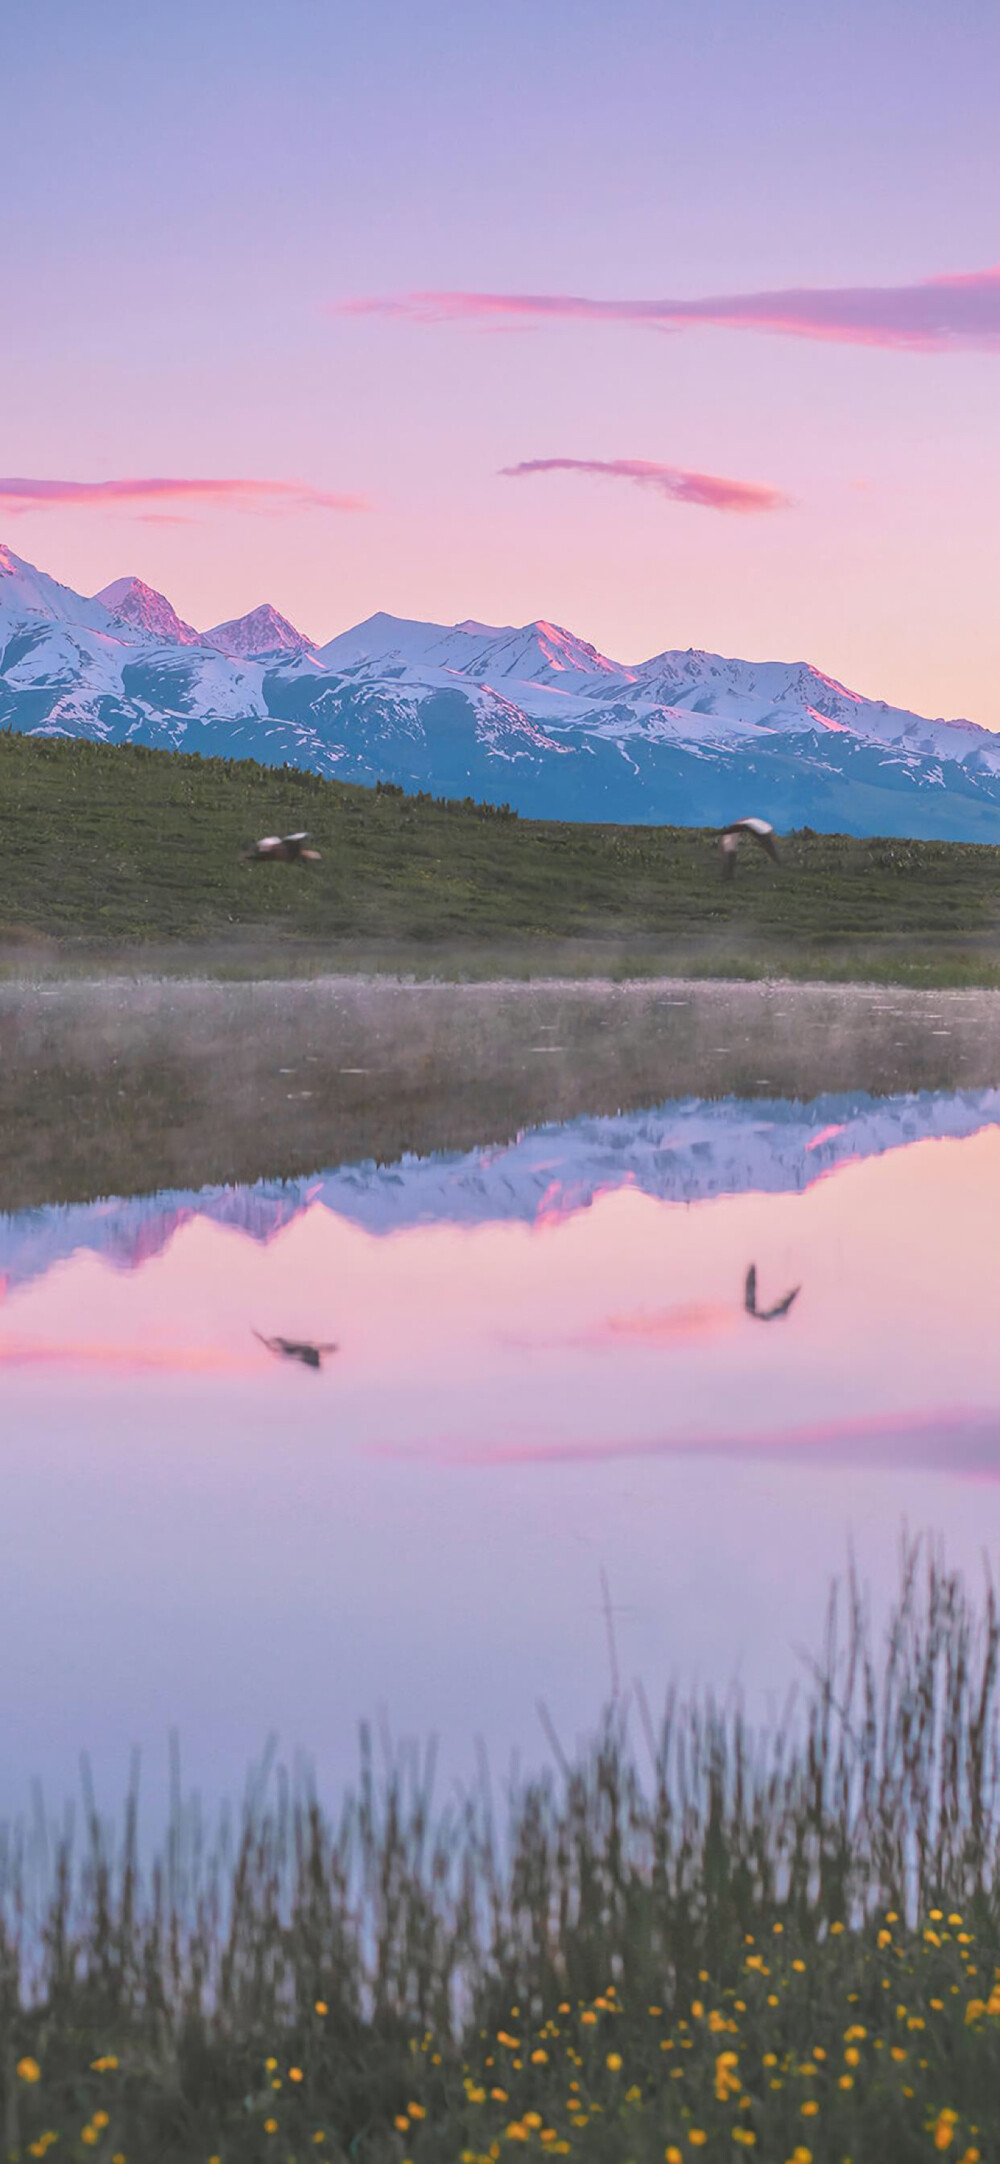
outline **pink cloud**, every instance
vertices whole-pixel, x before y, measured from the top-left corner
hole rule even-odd
[[[422,323],[463,321],[503,323],[581,320],[681,329],[701,324],[924,352],[970,348],[1000,350],[1000,267],[981,271],[940,275],[908,285],[820,288],[801,287],[692,299],[614,300],[563,294],[504,294],[477,292],[416,292],[383,299],[360,299],[341,304],[338,313],[394,315]]]
[[[58,507],[82,507],[154,504],[160,502],[177,502],[254,511],[316,509],[352,512],[368,508],[363,497],[319,490],[299,481],[235,478],[194,478],[172,477],[128,478],[93,481],[0,477],[0,499],[15,515]],[[138,512],[147,519],[159,514]]]
[[[515,1441],[493,1443],[443,1438],[426,1446],[419,1454],[436,1462],[479,1468],[503,1465],[597,1463],[676,1456],[766,1458],[850,1465],[939,1469],[977,1479],[1000,1480],[1000,1420],[995,1412],[943,1406],[937,1409],[894,1412],[845,1420],[739,1433],[678,1434],[661,1438],[619,1437],[554,1441],[544,1435],[519,1434]],[[381,1445],[378,1455],[388,1457],[414,1454],[408,1447]]]
[[[738,481],[643,460],[616,459],[608,461],[565,458],[527,460],[499,470],[503,475],[514,477],[556,471],[571,471],[626,480],[638,486],[653,489],[674,501],[729,512],[761,512],[789,506],[790,498],[768,485]]]

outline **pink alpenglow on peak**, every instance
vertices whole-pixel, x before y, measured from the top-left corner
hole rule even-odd
[[[232,657],[249,658],[276,653],[286,654],[315,652],[314,642],[298,630],[270,604],[262,604],[242,617],[217,625],[203,635],[203,642]]]
[[[575,472],[627,481],[655,491],[673,501],[726,512],[755,513],[789,507],[791,499],[770,485],[739,481],[640,459],[597,460],[573,458],[545,458],[525,461],[499,469],[503,476],[516,477],[553,472]]]
[[[560,293],[529,294],[449,291],[414,292],[393,297],[360,299],[339,304],[339,314],[387,314],[426,324],[449,322],[509,323],[572,320],[636,325],[674,330],[706,325],[913,351],[936,352],[969,349],[1000,351],[1000,266],[979,271],[941,274],[899,286],[799,287],[698,298],[615,299]]]
[[[201,645],[205,643],[202,635],[180,618],[167,598],[136,576],[126,576],[113,581],[95,596],[118,620],[168,642],[189,645]]]

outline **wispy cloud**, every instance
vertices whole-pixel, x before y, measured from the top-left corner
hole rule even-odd
[[[919,282],[893,286],[801,287],[690,299],[606,299],[575,295],[436,291],[354,300],[340,305],[340,313],[393,315],[421,323],[462,322],[505,324],[579,320],[679,330],[703,324],[888,348],[930,352],[973,348],[1000,350],[1000,267],[967,273],[938,275]]]
[[[568,471],[626,480],[641,487],[652,489],[674,501],[729,512],[747,513],[768,511],[789,506],[790,499],[777,489],[764,484],[739,481],[644,460],[615,459],[610,461],[568,458],[545,458],[525,461],[499,469],[504,476],[517,477],[549,472]]]
[[[781,1459],[789,1462],[946,1470],[972,1478],[1000,1480],[1000,1424],[995,1413],[945,1407],[744,1433],[674,1434],[660,1437],[554,1438],[544,1433],[519,1432],[515,1439],[495,1442],[444,1437],[427,1443],[419,1454],[438,1462],[479,1468],[504,1465],[594,1463],[676,1456],[704,1458]],[[402,1445],[381,1445],[379,1456],[404,1455]]]
[[[320,490],[302,482],[247,478],[174,477],[122,478],[94,481],[0,477],[0,500],[14,515],[63,507],[135,506],[137,516],[149,518],[158,514],[142,511],[142,506],[160,503],[179,503],[262,512],[310,509],[355,513],[368,507],[363,497]]]

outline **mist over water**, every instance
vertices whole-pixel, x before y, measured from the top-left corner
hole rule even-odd
[[[1000,1348],[991,1258],[1000,1192],[1000,1033],[988,995],[746,986],[122,985],[0,989],[5,1046],[0,1115],[13,1141],[0,1188],[0,1385],[5,1483],[0,1621],[20,1655],[0,1679],[0,1810],[20,1807],[32,1776],[61,1798],[85,1749],[109,1798],[119,1795],[133,1745],[158,1777],[170,1728],[180,1730],[187,1773],[213,1795],[234,1791],[270,1732],[333,1785],[354,1771],[358,1720],[382,1713],[393,1736],[440,1734],[448,1776],[469,1775],[478,1736],[498,1767],[545,1756],[538,1699],[566,1741],[591,1726],[610,1683],[607,1600],[620,1679],[640,1678],[654,1704],[671,1681],[742,1686],[758,1711],[798,1673],[796,1648],[816,1645],[830,1578],[853,1548],[878,1600],[894,1588],[901,1525],[941,1534],[950,1560],[975,1574],[1000,1532]],[[315,1370],[266,1348],[277,1337],[338,1346]],[[744,1305],[751,1262],[763,1308],[800,1288],[786,1315],[764,1323]]]

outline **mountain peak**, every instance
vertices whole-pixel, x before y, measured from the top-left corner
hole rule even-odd
[[[250,658],[273,653],[291,654],[314,650],[314,643],[269,603],[263,603],[242,617],[218,624],[204,634],[204,642],[233,657]]]
[[[135,575],[118,578],[101,590],[94,598],[110,611],[117,619],[164,641],[188,645],[199,645],[204,643],[200,634],[190,625],[180,618],[167,598]]]

